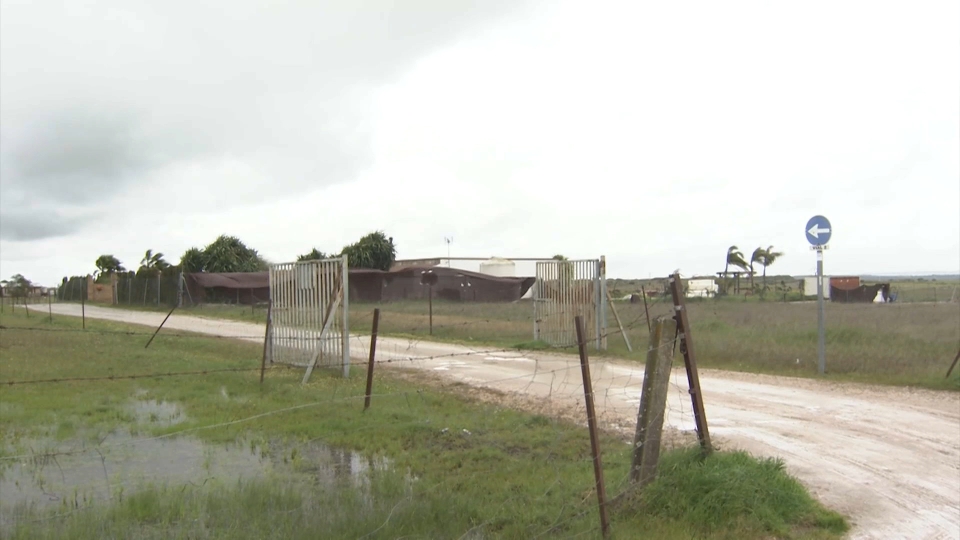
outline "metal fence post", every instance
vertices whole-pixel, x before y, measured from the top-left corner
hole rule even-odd
[[[342,315],[341,333],[342,345],[343,375],[345,378],[349,376],[350,358],[349,308],[349,270],[348,257],[345,252],[342,256],[342,268],[341,275],[342,287],[341,291],[342,297],[341,303]]]
[[[533,331],[533,338],[535,342],[540,341],[540,327],[538,317],[539,312],[538,303],[540,300],[540,292],[539,290],[541,281],[539,277],[535,277],[533,285],[532,284],[533,291],[531,295],[532,298],[534,326]],[[539,272],[535,271],[535,276],[539,276]],[[537,261],[536,265],[539,266],[541,263]]]
[[[582,315],[577,315],[574,320],[577,337],[588,422],[591,444],[591,451],[593,459],[597,494],[602,533],[605,538],[609,533],[609,523],[607,514],[605,489],[599,442],[599,437],[591,378],[584,335],[583,320]]]
[[[268,306],[263,351],[260,379],[260,383],[262,384],[264,380],[265,369],[269,350],[270,348],[270,342],[272,338],[272,302],[268,302]]]
[[[371,329],[369,356],[365,398],[364,405],[364,411],[368,409],[370,405],[372,391],[373,375],[374,370],[376,349],[380,312],[380,308],[375,308],[373,315],[372,330]]]

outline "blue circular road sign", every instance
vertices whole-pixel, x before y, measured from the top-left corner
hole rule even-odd
[[[814,246],[823,246],[828,243],[832,235],[832,229],[829,221],[825,216],[817,215],[809,219],[805,227],[805,235],[809,243]]]

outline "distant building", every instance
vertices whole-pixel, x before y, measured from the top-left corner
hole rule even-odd
[[[710,297],[714,296],[718,293],[719,289],[715,279],[711,278],[694,278],[687,280],[686,295],[688,297]]]
[[[806,297],[817,297],[817,276],[803,276],[798,279],[800,279],[801,293]],[[828,276],[824,276],[824,299],[830,299],[830,279]]]

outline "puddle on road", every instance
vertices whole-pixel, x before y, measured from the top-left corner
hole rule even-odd
[[[262,441],[244,439],[228,444],[206,443],[196,438],[175,436],[167,438],[136,437],[127,432],[111,433],[98,445],[76,441],[22,440],[16,449],[7,451],[33,456],[14,461],[0,461],[0,514],[2,522],[8,522],[18,508],[33,507],[37,509],[84,506],[94,501],[106,500],[121,493],[127,495],[148,483],[172,485],[201,485],[210,480],[229,481],[248,480],[269,475],[305,480],[314,485],[334,486],[345,480],[361,487],[367,483],[370,470],[385,470],[389,465],[388,460],[366,458],[354,452],[335,448],[318,441],[299,442],[278,440]],[[179,409],[171,403],[140,407],[149,415],[159,411],[172,414]]]

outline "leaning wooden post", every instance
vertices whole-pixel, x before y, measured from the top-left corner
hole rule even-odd
[[[612,297],[608,288],[606,291],[606,296],[617,323],[620,331],[625,342],[627,348],[629,352],[632,352],[632,347],[630,343],[620,318],[614,304]]]
[[[660,451],[663,425],[673,357],[672,341],[676,331],[676,321],[661,317],[656,320],[650,338],[635,435],[633,458],[630,476],[631,482],[639,482],[640,488],[655,480]]]
[[[645,312],[647,327],[648,325],[648,332],[650,332],[652,328],[651,329],[651,324],[649,312],[646,295],[644,287],[641,286],[641,292],[643,300]]]
[[[369,355],[364,406],[364,412],[369,408],[371,399],[376,349],[380,312],[380,308],[375,308],[373,315],[372,330],[371,330]]]
[[[681,278],[678,271],[670,277],[670,286],[675,312],[675,318],[677,325],[677,333],[680,343],[686,369],[689,391],[691,397],[697,433],[700,444],[704,454],[710,454],[712,450],[696,362],[691,329],[684,300]]]
[[[957,355],[953,361],[945,377],[945,378],[949,378],[954,368],[960,360],[960,351],[958,351]]]
[[[583,327],[583,317],[579,315],[575,317],[575,323],[581,367],[585,399],[591,443],[591,450],[593,458],[598,502],[601,524],[602,536],[607,537],[609,533],[609,524],[606,507],[604,482],[599,442],[599,438],[592,386]]]
[[[267,320],[266,323],[262,359],[260,378],[260,383],[262,384],[264,380],[265,369],[271,337],[272,323],[272,300],[268,302]]]

